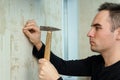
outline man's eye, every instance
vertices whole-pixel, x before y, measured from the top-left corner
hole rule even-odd
[[[96,30],[103,29],[100,27],[95,27]]]
[[[100,29],[98,28],[100,27],[95,27],[96,30]]]

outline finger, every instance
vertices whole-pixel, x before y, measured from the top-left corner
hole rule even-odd
[[[36,22],[34,20],[30,20],[26,22],[25,27],[33,26],[37,26]]]
[[[39,32],[40,31],[37,27],[29,26],[31,27],[27,27],[23,28],[23,30],[27,30],[32,33],[35,32]]]
[[[44,75],[39,75],[39,79],[42,80],[46,80]]]
[[[43,75],[44,73],[44,69],[43,71],[40,67],[39,70],[39,75]]]
[[[39,79],[42,80],[43,80],[43,76],[39,74]]]
[[[41,64],[39,64],[39,75],[44,75],[44,69],[45,69],[43,65]]]
[[[42,58],[37,61],[40,63],[40,64],[47,61],[46,59]]]
[[[31,26],[27,27],[24,27],[23,30],[35,30],[35,27]]]
[[[31,31],[29,31],[33,29],[23,29],[24,34],[28,36],[31,36]]]
[[[40,27],[35,27],[31,25],[32,26],[26,27],[24,27],[23,30],[26,30],[24,29],[31,31],[37,32],[41,32],[39,28]]]
[[[31,27],[29,26],[37,27],[37,24],[35,23],[28,23],[30,24],[26,24],[25,27]]]
[[[31,32],[27,30],[23,30],[24,34],[28,37],[32,36],[31,35]]]

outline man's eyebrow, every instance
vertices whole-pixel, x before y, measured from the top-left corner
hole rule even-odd
[[[102,26],[98,23],[94,24],[92,24],[91,27],[100,26]]]

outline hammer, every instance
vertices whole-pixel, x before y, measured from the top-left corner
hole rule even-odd
[[[57,31],[61,29],[59,29],[54,27],[46,26],[40,26],[40,30],[43,31],[47,31],[46,40],[46,44],[45,48],[44,57],[45,59],[50,60],[50,56],[51,44],[52,35],[52,31]]]

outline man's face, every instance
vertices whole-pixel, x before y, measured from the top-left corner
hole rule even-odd
[[[101,11],[97,14],[92,23],[91,28],[87,35],[89,37],[91,48],[91,50],[96,52],[103,53],[106,51],[108,51],[114,46],[115,42],[115,36],[114,32],[111,32],[111,21],[109,17],[109,11],[105,10]]]

